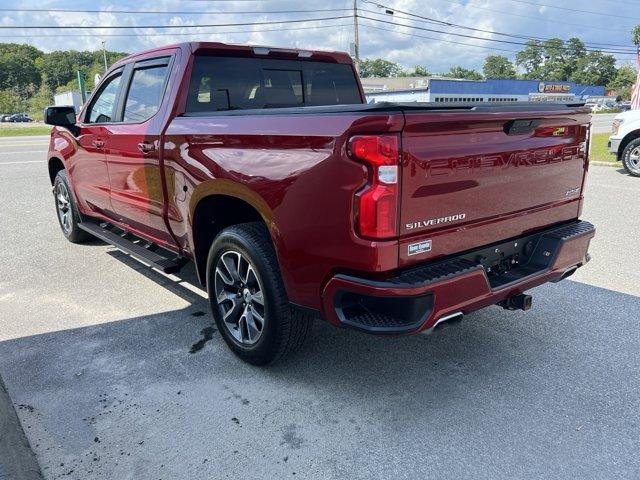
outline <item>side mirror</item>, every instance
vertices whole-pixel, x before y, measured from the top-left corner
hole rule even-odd
[[[49,125],[60,126],[70,128],[76,124],[76,114],[73,106],[50,106],[45,108],[44,113],[44,122]]]

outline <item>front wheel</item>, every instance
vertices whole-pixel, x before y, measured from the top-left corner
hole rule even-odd
[[[264,365],[274,362],[298,349],[304,342],[310,330],[312,318],[291,309],[284,288],[276,256],[267,228],[261,223],[256,222],[237,225],[224,229],[214,240],[209,253],[207,265],[207,287],[213,315],[222,337],[234,353],[244,360],[255,365]]]
[[[81,222],[79,210],[71,193],[71,189],[66,170],[60,170],[57,174],[54,180],[53,190],[57,215],[62,232],[66,239],[73,243],[81,243],[86,241],[91,237],[88,233],[79,228],[78,224]]]
[[[622,163],[626,171],[631,175],[636,177],[640,177],[640,137],[631,141],[625,148],[622,155]]]

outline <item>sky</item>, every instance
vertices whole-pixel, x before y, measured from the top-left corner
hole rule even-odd
[[[36,29],[0,29],[0,41],[31,44],[44,51],[75,49],[80,50],[99,50],[105,40],[107,49],[131,53],[166,44],[192,40],[203,40],[309,49],[348,51],[354,39],[353,0],[302,1],[298,0],[142,0],[134,1],[112,0],[0,0],[0,26],[97,26],[105,28],[52,30]],[[601,48],[632,49],[630,30],[640,22],[640,0],[601,0],[562,2],[550,0],[377,0],[373,3],[358,0],[359,15],[379,20],[359,19],[360,58],[384,58],[408,68],[418,65],[424,66],[431,72],[446,72],[453,64],[480,70],[487,54],[501,54],[513,59],[523,39],[440,25],[428,20],[433,19],[478,29],[515,35],[568,38],[574,36]],[[335,18],[295,23],[234,26],[197,26],[210,25],[318,19]],[[275,10],[309,10],[326,9],[331,11],[289,13],[266,13]],[[54,9],[100,10],[96,13],[59,12]],[[170,12],[148,14],[118,13],[113,10]],[[636,60],[632,55],[615,54],[620,63]],[[146,25],[173,25],[175,29],[139,28]],[[41,9],[46,11],[13,12],[6,9]],[[516,43],[506,44],[482,40],[492,38]],[[394,8],[393,16],[387,12],[379,4]],[[409,28],[400,24],[440,31],[436,32]],[[481,38],[456,37],[452,32]],[[114,29],[113,26],[133,26],[133,29]],[[412,17],[406,14],[419,15],[428,19]],[[626,46],[613,47],[602,44]]]

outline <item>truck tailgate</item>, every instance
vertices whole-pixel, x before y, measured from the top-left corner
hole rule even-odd
[[[513,237],[550,225],[577,218],[581,208],[583,182],[588,165],[587,157],[590,114],[585,108],[560,106],[555,111],[547,107],[538,111],[519,111],[515,110],[440,112],[405,112],[406,121],[402,136],[402,179],[399,264],[403,266],[448,255]]]

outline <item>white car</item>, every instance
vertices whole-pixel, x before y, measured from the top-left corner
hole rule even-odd
[[[610,152],[616,154],[619,161],[621,161],[626,171],[633,176],[640,177],[640,110],[631,110],[618,114],[614,119],[612,129],[612,134],[609,138],[608,147]]]

